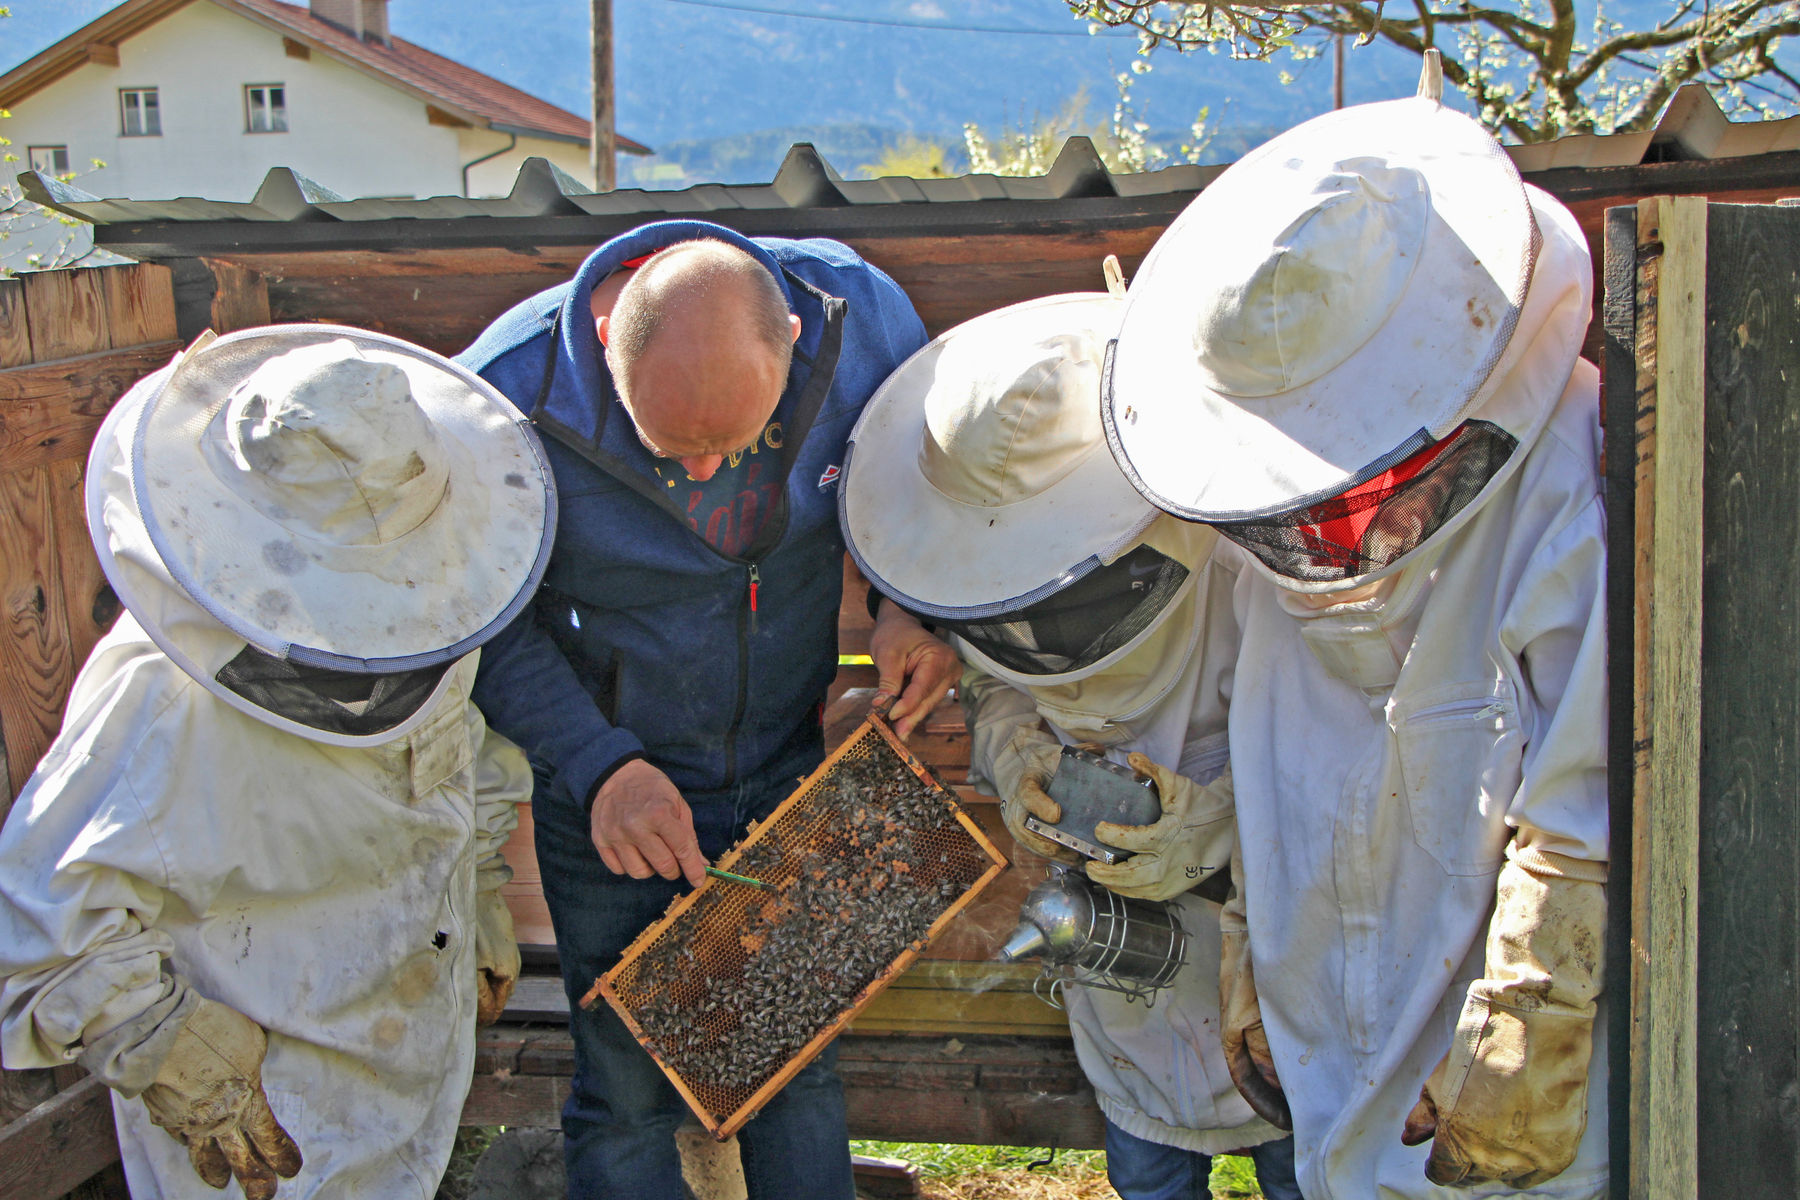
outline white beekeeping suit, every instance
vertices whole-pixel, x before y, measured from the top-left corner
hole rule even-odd
[[[541,573],[553,517],[540,447],[505,400],[446,360],[385,336],[327,326],[261,328],[200,344],[126,394],[95,439],[87,478],[89,520],[106,574],[128,609],[79,673],[62,730],[0,830],[0,1055],[9,1069],[79,1062],[111,1086],[123,1161],[134,1197],[209,1197],[233,1182],[248,1196],[432,1197],[448,1157],[471,1072],[477,1014],[494,1019],[519,969],[499,886],[510,875],[499,852],[532,785],[523,754],[487,729],[468,699],[479,644],[517,612]]]
[[[1472,122],[1427,97],[1343,110],[1294,129],[1227,172],[1168,231],[1135,281],[1104,413],[1123,469],[1159,508],[1215,524],[1243,559],[1234,600],[1242,637],[1229,718],[1248,943],[1226,1004],[1227,1047],[1247,1094],[1287,1098],[1301,1186],[1309,1200],[1447,1196],[1446,1185],[1493,1195],[1599,1197],[1607,1192],[1605,1030],[1598,1013],[1606,860],[1603,520],[1599,493],[1596,371],[1577,358],[1590,313],[1591,271],[1583,232],[1558,201],[1521,184],[1506,155]],[[1224,224],[1240,234],[1225,251],[1203,234]]]
[[[1146,838],[1144,851],[1115,866],[1089,865],[1092,878],[1127,895],[1176,901],[1190,935],[1187,962],[1151,1007],[1108,991],[1078,985],[1064,992],[1078,1056],[1109,1122],[1140,1140],[1205,1155],[1250,1147],[1282,1136],[1253,1114],[1230,1080],[1219,1042],[1219,905],[1187,892],[1230,859],[1232,836],[1229,787],[1207,788],[1227,767],[1224,691],[1237,646],[1230,599],[1235,575],[1211,560],[1215,532],[1159,514],[1132,491],[1104,450],[1098,408],[1101,362],[1121,304],[1105,294],[1076,294],[1028,302],[979,317],[948,332],[902,365],[870,402],[853,435],[840,497],[842,522],[851,552],[876,589],[945,632],[966,662],[960,690],[971,734],[971,776],[1000,795],[1007,823],[1020,845],[1069,862],[1076,855],[1024,828],[1027,805],[1051,804],[1042,790],[1064,744],[1097,743],[1117,762],[1130,760],[1156,778],[1168,815],[1159,824],[1130,831]]]

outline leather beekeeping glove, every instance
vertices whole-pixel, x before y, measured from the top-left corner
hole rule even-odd
[[[994,759],[992,774],[1000,795],[1003,820],[1016,842],[1033,853],[1050,860],[1066,863],[1081,862],[1079,853],[1028,830],[1024,823],[1028,815],[1052,825],[1061,819],[1061,807],[1049,797],[1046,789],[1060,762],[1062,745],[1039,724],[1019,729]]]
[[[1435,1139],[1426,1167],[1426,1178],[1439,1185],[1468,1186],[1493,1181],[1517,1188],[1531,1188],[1558,1175],[1573,1162],[1585,1129],[1588,1074],[1604,944],[1606,864],[1537,851],[1516,837],[1498,879],[1496,909],[1488,929],[1485,977],[1472,982],[1447,1055],[1426,1082],[1401,1135],[1407,1145]]]
[[[488,1026],[499,1020],[514,989],[521,970],[521,958],[511,914],[500,891],[500,885],[511,878],[511,870],[497,850],[477,868],[476,919],[477,1026]]]
[[[1155,782],[1162,807],[1162,816],[1152,824],[1136,827],[1101,821],[1095,825],[1095,837],[1107,845],[1134,853],[1119,864],[1087,863],[1088,877],[1117,894],[1158,901],[1178,896],[1228,864],[1235,844],[1233,791],[1229,774],[1222,775],[1210,785],[1201,785],[1133,751],[1126,760],[1133,770]]]
[[[1059,762],[1060,746],[1045,728],[1030,694],[966,665],[957,689],[970,739],[970,781],[978,790],[991,791],[1001,797],[1002,818],[1016,842],[1031,853],[1060,862],[1079,862],[1079,854],[1024,829],[1024,819],[1032,814],[1050,822],[1060,818],[1060,807],[1046,795],[1047,781]],[[1028,775],[1035,781],[1022,795],[1022,783]]]
[[[1229,1072],[1238,1090],[1259,1117],[1282,1130],[1292,1130],[1292,1115],[1276,1071],[1265,1033],[1255,985],[1243,896],[1243,870],[1241,852],[1234,846],[1231,858],[1233,886],[1220,915],[1222,939],[1220,976],[1222,1043]]]
[[[151,1120],[188,1148],[192,1168],[207,1185],[221,1189],[235,1177],[248,1200],[269,1200],[277,1194],[277,1177],[291,1178],[302,1168],[302,1153],[271,1111],[261,1083],[261,1067],[266,1051],[266,1034],[260,1026],[228,1006],[201,997],[181,1025],[159,1070],[140,1096]]]

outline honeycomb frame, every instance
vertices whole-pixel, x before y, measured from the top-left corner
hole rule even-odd
[[[1009,863],[954,796],[904,745],[881,717],[872,715],[715,865],[736,872],[742,859],[752,859],[747,872],[776,888],[772,894],[709,875],[701,887],[678,898],[661,918],[643,931],[581,1001],[589,1009],[603,996],[705,1126],[720,1142],[731,1137],[928,947]],[[689,1078],[648,1029],[651,1004],[696,1009],[709,980],[742,975],[763,948],[745,935],[758,913],[778,904],[803,867],[825,857],[847,862],[853,855],[844,845],[833,781],[848,765],[889,753],[945,808],[947,819],[934,828],[914,825],[903,830],[910,844],[939,849],[941,876],[935,883],[926,878],[933,867],[925,865],[916,886],[961,887],[923,933],[914,937],[770,1075],[735,1084]],[[655,956],[678,950],[691,965],[692,982],[658,990],[640,983],[639,974],[656,975]],[[724,1027],[706,1037],[724,1047],[746,1020],[765,1020],[736,1009],[713,1016],[710,1008],[690,1020]]]

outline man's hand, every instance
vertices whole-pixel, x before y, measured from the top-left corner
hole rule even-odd
[[[885,597],[881,602],[870,642],[870,654],[880,677],[874,703],[876,707],[897,696],[886,718],[904,741],[935,708],[961,673],[961,665],[952,648],[925,630],[917,620]]]
[[[707,864],[699,849],[689,806],[665,774],[641,758],[624,764],[604,782],[594,800],[590,822],[591,838],[608,870],[643,880],[655,875],[672,880],[684,876],[694,888],[702,885]]]

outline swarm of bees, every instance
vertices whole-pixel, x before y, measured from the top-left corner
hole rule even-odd
[[[730,869],[774,885],[770,892],[716,881],[614,977],[648,1048],[714,1113],[732,1113],[836,1020],[908,949],[920,949],[931,926],[995,864],[956,819],[955,797],[917,774],[879,739],[871,739],[866,753],[845,757],[750,839]]]

